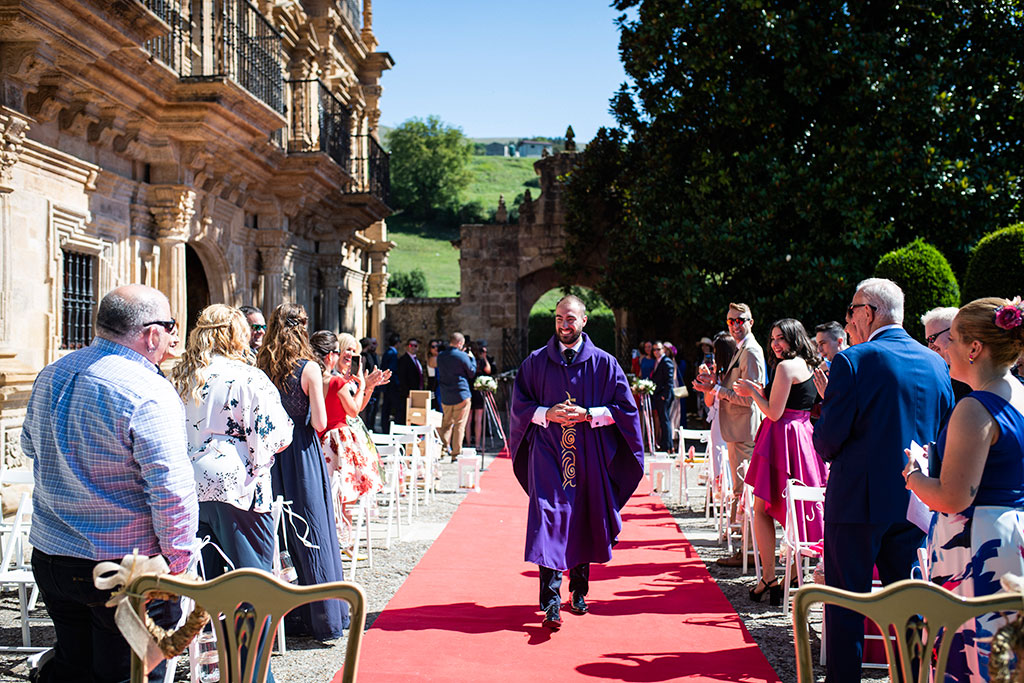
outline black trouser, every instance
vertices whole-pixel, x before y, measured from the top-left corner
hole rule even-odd
[[[540,604],[541,610],[545,610],[552,605],[560,604],[560,588],[562,581],[562,572],[539,565],[540,589]],[[586,597],[589,589],[589,563],[583,563],[569,569],[569,593],[578,593]]]
[[[104,606],[112,591],[98,589],[94,586],[92,572],[98,561],[62,556],[52,556],[34,548],[32,558],[33,572],[47,611],[53,622],[56,635],[55,656],[40,673],[40,680],[50,682],[94,681],[98,683],[127,681],[130,674],[130,648],[114,622],[114,609]],[[181,610],[178,602],[152,601],[147,610],[156,623],[166,628],[174,627],[180,617]],[[162,680],[166,663],[160,663],[150,675],[150,681]]]
[[[654,397],[653,402],[653,410],[658,415],[660,424],[660,437],[658,441],[658,450],[668,453],[673,451],[673,442],[672,425],[670,417],[670,411],[673,397],[670,393],[668,396],[658,397]]]

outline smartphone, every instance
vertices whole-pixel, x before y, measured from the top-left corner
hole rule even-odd
[[[360,370],[360,363],[362,359],[360,355],[353,355],[351,360],[350,371],[351,375],[357,375]]]

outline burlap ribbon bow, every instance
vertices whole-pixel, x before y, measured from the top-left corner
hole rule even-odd
[[[94,585],[101,590],[113,590],[111,597],[105,606],[115,608],[115,622],[128,644],[144,664],[147,672],[151,670],[166,658],[177,656],[208,621],[208,614],[197,605],[184,624],[176,630],[167,631],[153,622],[147,614],[144,621],[132,607],[127,589],[137,578],[145,574],[164,575],[169,573],[169,566],[161,556],[148,557],[136,551],[129,555],[125,555],[120,564],[113,562],[101,562],[93,570]]]

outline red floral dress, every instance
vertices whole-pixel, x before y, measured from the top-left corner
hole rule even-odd
[[[375,493],[383,489],[379,456],[368,432],[358,415],[347,415],[338,396],[339,390],[355,392],[355,381],[338,376],[330,377],[325,399],[328,427],[320,436],[322,448],[330,477],[334,486],[339,488],[339,498],[342,503],[351,503],[368,493]]]

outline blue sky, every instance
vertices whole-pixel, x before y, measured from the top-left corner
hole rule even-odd
[[[381,124],[393,127],[410,118],[437,114],[447,123],[461,127],[468,137],[497,137],[562,136],[570,123],[579,142],[589,141],[600,127],[615,125],[608,111],[610,98],[626,78],[618,57],[618,32],[613,20],[619,14],[603,0],[378,0],[373,3],[373,27],[382,51],[390,52],[397,65],[382,75]]]

